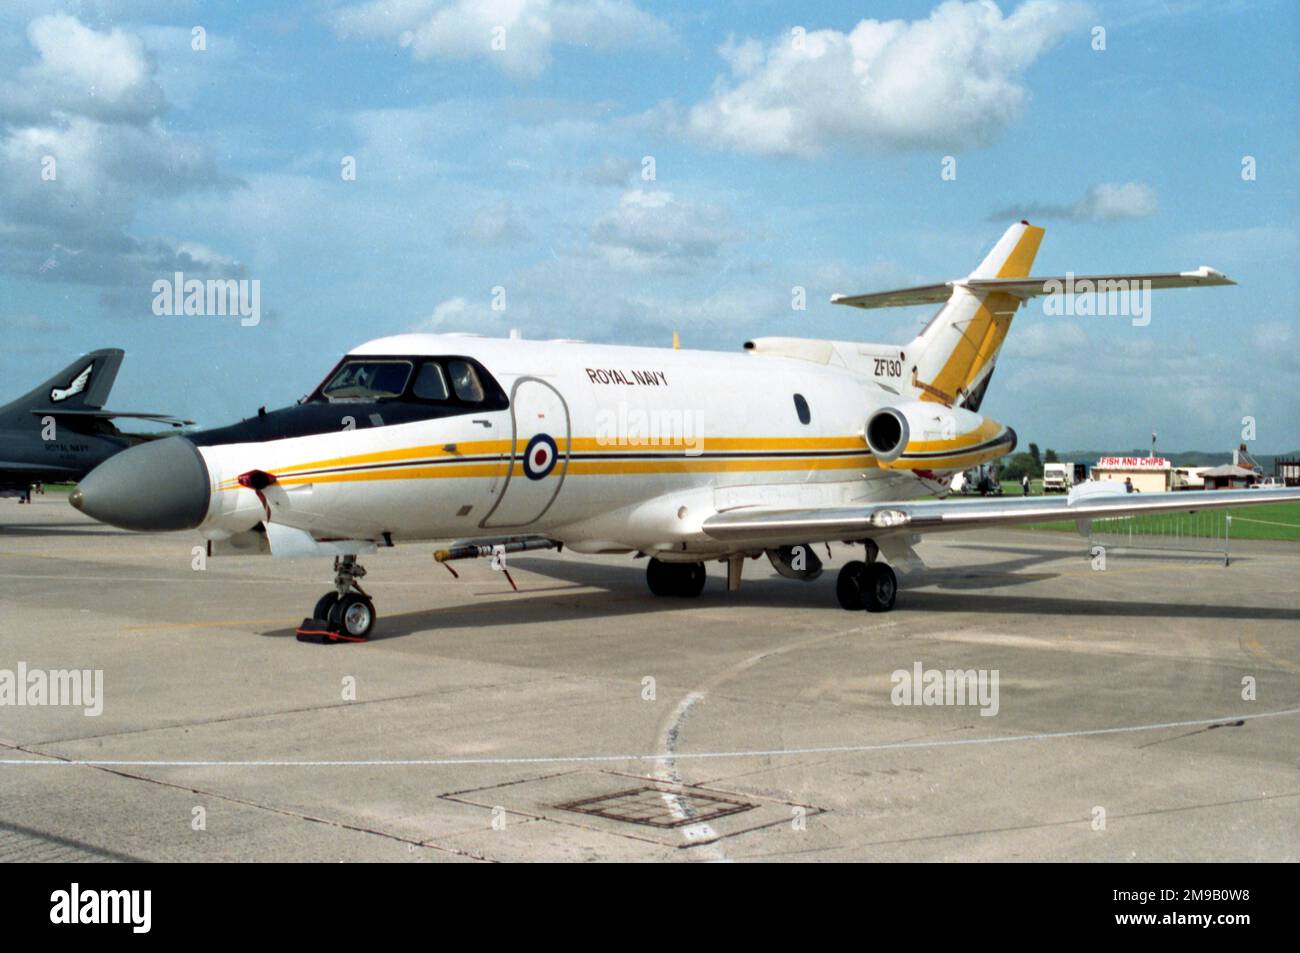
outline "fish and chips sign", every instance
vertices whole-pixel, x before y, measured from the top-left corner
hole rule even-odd
[[[1100,457],[1096,465],[1096,469],[1109,470],[1139,470],[1148,471],[1167,470],[1171,468],[1171,463],[1167,458],[1147,457]]]

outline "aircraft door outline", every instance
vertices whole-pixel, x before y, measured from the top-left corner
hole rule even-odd
[[[548,512],[558,496],[567,475],[572,437],[572,418],[567,402],[561,392],[548,381],[532,376],[522,376],[515,381],[510,390],[510,404],[512,431],[509,464],[504,482],[491,508],[478,524],[482,528],[526,526],[538,521]],[[564,417],[564,451],[559,450],[556,437],[544,429],[530,435],[525,448],[520,448],[520,389],[527,384],[536,385],[550,391],[558,403]],[[549,478],[556,467],[561,468],[554,489],[537,512],[525,519],[493,523],[493,519],[509,496],[512,484],[517,483],[514,471],[517,464],[522,467],[526,485]],[[534,458],[536,454],[538,463],[534,467]],[[530,408],[524,407],[521,412],[528,412]]]

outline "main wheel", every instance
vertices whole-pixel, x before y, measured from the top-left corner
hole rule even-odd
[[[862,590],[864,606],[868,612],[885,612],[893,609],[897,591],[897,579],[895,573],[887,564],[877,562],[867,565],[864,573]]]
[[[653,594],[661,597],[674,595],[675,566],[661,561],[652,557],[648,562],[646,575],[648,587]]]
[[[671,596],[688,598],[700,596],[707,580],[707,573],[702,563],[669,563],[652,558],[647,565],[647,585],[655,596]]]
[[[370,599],[353,591],[341,597],[330,610],[329,621],[336,626],[340,636],[361,640],[367,638],[373,627],[376,616],[374,606]]]
[[[680,567],[683,571],[680,577],[677,595],[684,598],[694,598],[700,596],[705,586],[707,579],[707,573],[703,563],[684,564]]]
[[[863,595],[864,575],[868,565],[863,562],[854,560],[847,563],[842,567],[837,577],[836,590],[837,599],[843,609],[851,611],[861,611],[864,607]]]
[[[332,591],[327,593],[318,600],[315,607],[311,619],[328,620],[330,611],[338,600],[338,595],[336,591]]]

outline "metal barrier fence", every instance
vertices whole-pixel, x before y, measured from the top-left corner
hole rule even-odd
[[[1091,521],[1088,546],[1098,545],[1109,548],[1194,554],[1199,553],[1221,556],[1225,566],[1229,565],[1232,516],[1223,510],[1210,510],[1189,514],[1146,514]]]

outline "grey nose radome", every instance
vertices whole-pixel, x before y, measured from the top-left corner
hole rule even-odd
[[[88,474],[68,498],[74,507],[101,522],[133,531],[163,531],[193,529],[202,522],[208,510],[210,485],[207,468],[195,445],[184,437],[171,437],[136,445],[111,457]]]

